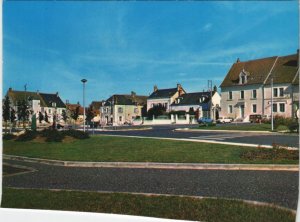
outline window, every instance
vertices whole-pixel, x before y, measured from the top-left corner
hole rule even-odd
[[[48,113],[51,114],[51,109],[50,110],[49,108]]]
[[[278,97],[278,88],[273,88],[273,95],[274,97]]]
[[[123,113],[123,108],[121,107],[118,108],[118,113]]]
[[[119,122],[122,122],[122,116],[119,116]]]
[[[230,105],[228,107],[228,113],[233,113],[233,107],[234,106]]]
[[[257,112],[257,106],[258,105],[254,104],[252,106],[252,112],[255,113]]]
[[[252,90],[252,98],[255,99],[257,98],[257,91],[256,90]]]
[[[282,97],[284,96],[284,92],[283,88],[279,88],[279,96]]]
[[[240,99],[244,99],[244,91],[241,91],[240,94]]]
[[[273,112],[277,112],[277,104],[275,104],[277,103],[273,104]]]
[[[232,100],[233,96],[232,95],[232,91],[229,91],[228,98],[230,100]]]
[[[284,103],[280,103],[279,106],[279,111],[281,112],[285,112],[285,104]]]
[[[241,76],[241,83],[244,84],[245,82],[245,76]]]

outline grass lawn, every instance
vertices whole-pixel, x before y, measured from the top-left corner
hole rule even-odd
[[[67,191],[31,190],[21,189],[4,188],[1,207],[8,208],[43,209],[75,211],[96,212],[157,217],[161,218],[180,219],[213,222],[288,222],[295,221],[295,214],[290,211],[274,207],[254,205],[235,200],[215,199],[211,199],[207,198],[201,199],[189,197],[169,196],[151,196],[115,193],[101,193],[89,192]]]
[[[4,154],[16,155],[30,157],[61,160],[80,161],[126,162],[138,162],[187,163],[257,163],[280,164],[298,164],[298,151],[288,151],[293,153],[293,158],[281,156],[278,159],[276,155],[263,155],[269,158],[249,158],[249,153],[245,159],[243,153],[251,151],[256,152],[259,148],[242,147],[219,144],[201,143],[195,142],[177,141],[154,139],[115,137],[105,136],[94,136],[88,139],[71,141],[62,143],[60,142],[44,142],[32,141],[28,142],[6,141],[4,139],[3,150]],[[271,149],[264,152],[273,152]]]
[[[261,123],[263,124],[219,124],[216,126],[200,126],[194,129],[201,129],[218,130],[235,130],[252,131],[271,131],[271,124],[265,124]]]

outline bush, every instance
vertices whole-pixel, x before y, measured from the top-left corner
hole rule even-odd
[[[286,131],[290,129],[286,126],[284,125],[278,125],[276,129],[276,131]]]
[[[22,134],[19,136],[18,137],[16,140],[17,141],[30,141],[36,138],[38,134],[38,133],[39,132],[35,131],[26,130],[24,134]]]
[[[64,138],[65,135],[62,133],[56,130],[52,129],[46,129],[42,131],[41,130],[40,134],[42,137],[46,137],[46,142],[61,142]]]
[[[291,132],[295,132],[295,130],[298,134],[299,130],[299,122],[298,121],[294,121],[292,122],[288,125],[289,132],[290,131]]]
[[[16,136],[12,134],[4,134],[3,136],[3,140],[12,140],[16,138]]]
[[[77,130],[71,130],[73,129],[69,130],[63,131],[63,134],[66,136],[70,136],[77,139],[85,139],[89,138],[89,136],[88,132],[85,132]]]

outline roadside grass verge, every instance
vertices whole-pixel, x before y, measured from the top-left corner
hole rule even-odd
[[[260,124],[256,124],[252,123],[254,124],[219,124],[214,126],[210,126],[200,125],[192,129],[201,129],[218,130],[234,130],[251,131],[271,131],[271,124],[263,124],[265,123]]]
[[[155,217],[162,218],[216,222],[290,222],[295,221],[295,214],[288,210],[275,207],[255,205],[236,200],[204,198],[203,199],[190,197],[174,196],[141,195],[133,194],[111,193],[82,192],[78,191],[55,191],[45,190],[23,189],[4,188],[1,207],[8,208],[40,209],[61,210],[73,211],[96,212]]]
[[[13,141],[3,141],[3,153],[13,155],[37,158],[72,161],[116,162],[149,162],[172,163],[253,163],[257,164],[261,163],[270,164],[298,164],[298,159],[293,158],[291,159],[283,157],[274,159],[274,158],[265,159],[255,158],[250,159],[242,157],[245,151],[255,151],[262,148],[243,147],[220,144],[201,143],[195,142],[179,141],[145,138],[133,138],[104,136],[95,136],[84,140],[77,140],[67,143],[46,142],[42,143],[34,141],[19,142]],[[263,149],[267,152],[272,152],[272,149]],[[295,151],[294,155],[298,156],[298,151]]]

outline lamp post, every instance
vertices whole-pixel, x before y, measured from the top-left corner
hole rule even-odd
[[[82,79],[81,81],[83,84],[83,114],[84,112],[83,117],[83,130],[85,133],[85,83],[88,81],[86,79]]]

